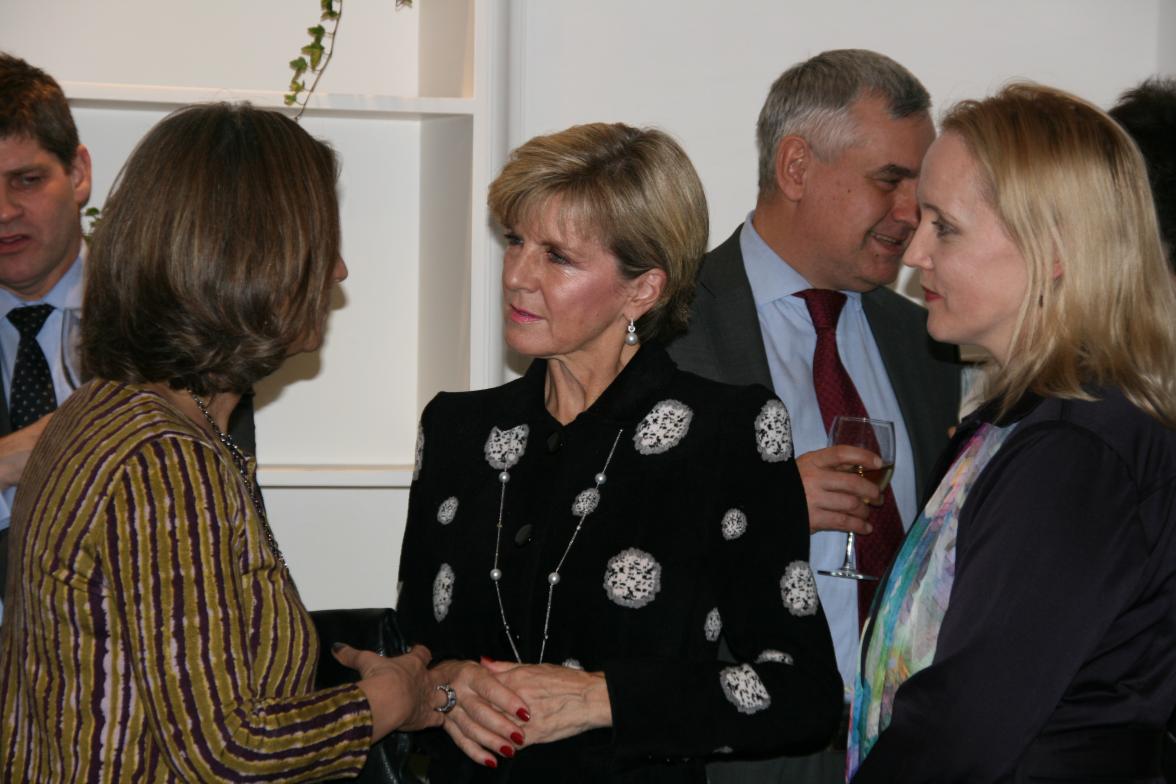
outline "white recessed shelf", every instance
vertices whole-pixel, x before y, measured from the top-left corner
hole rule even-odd
[[[90,108],[109,107],[164,108],[177,107],[189,104],[220,101],[248,101],[259,107],[286,110],[293,114],[297,109],[285,106],[282,92],[175,86],[118,84],[90,82],[63,82],[63,88],[75,106]],[[310,116],[376,117],[412,119],[451,116],[468,116],[474,113],[475,103],[473,98],[326,93],[317,93],[309,99],[306,112]]]
[[[324,487],[339,488],[406,488],[411,484],[413,467],[401,465],[273,465],[258,467],[258,482],[265,487],[306,488]]]

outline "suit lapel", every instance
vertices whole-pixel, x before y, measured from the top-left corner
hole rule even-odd
[[[772,381],[753,295],[743,262],[740,244],[741,225],[729,239],[708,254],[700,271],[700,296],[710,298],[712,333],[719,376],[724,382],[741,384],[759,383],[772,390]]]
[[[885,298],[890,292],[874,291],[864,293],[862,299],[864,312],[899,406],[914,455],[917,502],[924,498],[924,482],[946,439],[946,433],[933,433],[933,424],[940,421],[921,405],[928,397],[927,349],[918,344],[927,341],[925,327],[920,326],[912,338],[911,325],[900,314],[887,307]]]

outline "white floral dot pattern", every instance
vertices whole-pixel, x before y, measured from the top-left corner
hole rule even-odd
[[[713,753],[716,754],[732,754],[734,750],[729,746],[721,746],[723,747],[716,748]]]
[[[769,693],[753,667],[747,663],[724,668],[720,673],[720,684],[725,695],[740,713],[750,715],[768,708],[771,702]]]
[[[755,420],[755,431],[758,451],[764,461],[771,463],[789,460],[793,455],[793,448],[790,418],[786,407],[781,401],[773,399],[765,403]]]
[[[815,614],[819,606],[819,601],[815,581],[809,563],[798,560],[789,563],[780,582],[781,594],[784,605],[790,613],[796,616],[810,616]]]
[[[581,663],[577,659],[573,658],[567,658],[562,664],[564,667],[577,670],[582,670],[584,669]]]
[[[443,525],[447,525],[454,520],[459,504],[457,497],[449,497],[442,502],[439,507],[437,513],[437,521]]]
[[[500,470],[508,469],[517,463],[525,452],[529,430],[529,425],[523,424],[504,431],[495,426],[491,431],[484,447],[485,458],[491,467]]]
[[[454,571],[449,564],[443,563],[434,579],[433,586],[433,611],[436,622],[441,622],[447,615],[450,608],[455,580]]]
[[[629,548],[614,556],[607,563],[604,579],[604,588],[609,598],[618,605],[634,609],[643,607],[652,602],[661,587],[661,566],[652,555],[637,548]]]
[[[633,438],[636,450],[643,455],[661,454],[676,446],[688,432],[693,416],[693,410],[678,400],[668,399],[656,404],[637,426]]]
[[[415,445],[415,453],[413,477],[414,481],[419,478],[422,463],[424,443],[425,440],[422,426],[418,422],[418,427]]]
[[[723,538],[729,541],[737,539],[743,535],[747,529],[747,518],[745,513],[736,508],[732,508],[725,513],[721,522],[721,530]]]
[[[577,495],[572,506],[572,514],[577,517],[582,517],[592,513],[597,507],[600,500],[600,492],[595,488],[588,488]]]
[[[756,663],[762,663],[766,662],[775,663],[783,663],[789,665],[794,664],[793,657],[788,653],[774,649],[764,649],[756,659]]]
[[[721,635],[722,627],[722,622],[719,610],[717,607],[709,611],[704,622],[704,632],[706,640],[713,642],[717,641]]]

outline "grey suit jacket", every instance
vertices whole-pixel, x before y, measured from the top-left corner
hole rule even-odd
[[[916,471],[916,497],[921,501],[930,489],[926,486],[941,450],[947,445],[949,428],[957,423],[960,400],[960,366],[957,348],[931,340],[926,331],[926,311],[885,287],[863,295],[863,307],[894,390],[912,446]],[[708,254],[701,265],[688,332],[669,345],[670,354],[682,369],[723,382],[739,384],[758,383],[772,389],[772,381],[751,287],[744,268],[739,239],[742,225],[730,238]]]

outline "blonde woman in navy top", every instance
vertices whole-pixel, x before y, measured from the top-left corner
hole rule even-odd
[[[927,152],[918,189],[922,220],[903,261],[919,270],[929,309],[928,330],[938,340],[979,345],[992,355],[986,404],[962,422],[941,465],[941,483],[912,527],[880,591],[864,636],[851,725],[850,770],[854,784],[881,782],[1160,781],[1160,744],[1176,698],[1176,294],[1163,255],[1143,160],[1123,129],[1096,107],[1056,89],[1020,83],[982,101],[966,101],[947,112],[941,136]]]

